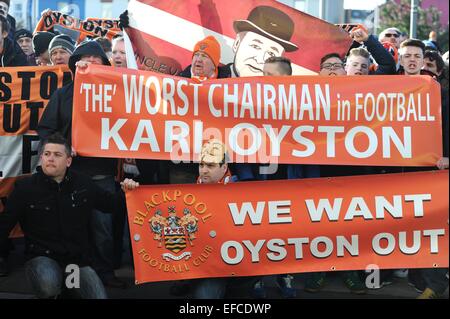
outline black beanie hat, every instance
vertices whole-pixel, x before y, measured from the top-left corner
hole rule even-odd
[[[15,32],[15,39],[16,41],[22,38],[33,38],[33,36],[31,32],[25,29],[20,29]]]
[[[112,66],[111,65],[105,53],[100,44],[92,40],[88,40],[83,42],[76,47],[72,55],[69,59],[69,63],[68,64],[71,71],[75,74],[76,69],[75,64],[80,60],[83,55],[92,55],[101,57],[104,65]]]
[[[42,31],[36,33],[33,37],[33,48],[35,52],[36,56],[38,56],[48,50],[48,46],[51,41],[55,36],[55,34],[50,32]]]
[[[50,55],[51,55],[51,51],[58,48],[61,48],[67,51],[71,54],[73,54],[75,47],[75,46],[74,42],[70,36],[63,34],[62,35],[58,35],[53,38],[49,44],[48,49]]]

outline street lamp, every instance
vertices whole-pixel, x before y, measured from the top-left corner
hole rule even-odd
[[[416,38],[417,34],[417,22],[418,4],[418,0],[411,0],[411,9],[410,28],[410,37],[412,38]]]

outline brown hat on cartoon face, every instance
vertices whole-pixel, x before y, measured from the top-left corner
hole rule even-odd
[[[286,52],[290,52],[298,50],[298,46],[290,41],[294,31],[294,22],[287,14],[273,7],[265,6],[258,6],[253,9],[246,20],[238,20],[234,22],[233,26],[236,33],[247,31],[254,32],[270,39],[280,44],[284,48]]]
[[[202,147],[200,157],[200,162],[209,163],[221,164],[226,163],[226,148],[224,144],[220,141],[216,139],[212,139],[205,143]]]

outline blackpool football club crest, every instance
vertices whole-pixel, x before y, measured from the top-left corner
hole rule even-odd
[[[189,247],[194,246],[195,234],[198,230],[198,218],[194,216],[188,208],[184,208],[182,217],[178,216],[176,210],[176,206],[169,206],[168,211],[166,216],[160,209],[156,210],[153,217],[149,220],[150,228],[154,235],[153,239],[158,241],[158,247],[167,249],[170,253],[163,253],[162,256],[166,261],[174,260],[176,261],[184,259],[188,260],[192,256],[191,252],[185,250]]]

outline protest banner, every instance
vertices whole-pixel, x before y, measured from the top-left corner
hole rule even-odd
[[[0,72],[0,201],[4,200],[11,191],[15,180],[19,176],[33,172],[38,162],[38,137],[35,131],[49,99],[54,91],[72,80],[72,75],[67,66],[53,66],[49,67],[18,67],[2,68]]]
[[[55,26],[60,26],[75,31],[79,33],[78,43],[82,42],[87,36],[107,38],[110,40],[121,32],[120,28],[118,26],[118,20],[98,18],[88,18],[85,20],[80,19],[58,11],[46,10],[41,17],[35,28],[34,33],[41,31],[47,31],[51,29]]]
[[[340,165],[424,166],[435,166],[442,153],[441,105],[439,84],[430,77],[422,76],[413,77],[391,76],[320,77],[312,76],[234,78],[201,82],[147,71],[129,70],[94,65],[77,74],[74,91],[73,144],[79,154],[85,156],[197,161],[203,141],[213,137],[226,143],[231,162],[288,163]]]
[[[327,271],[360,270],[374,264],[380,269],[413,268],[448,268],[448,204],[448,170],[416,173],[275,181],[222,184],[142,186],[126,194],[130,232],[133,250],[136,283],[210,277],[229,277]]]
[[[213,36],[219,41],[221,48],[220,62],[225,65],[230,63],[235,76],[243,76],[262,75],[262,65],[269,56],[286,56],[292,60],[294,74],[316,74],[319,70],[321,57],[334,51],[344,57],[352,41],[347,32],[331,24],[273,0],[256,0],[242,1],[238,0],[222,1],[187,0],[180,2],[157,0],[130,0],[128,10],[130,28],[126,30],[130,36],[139,68],[174,75],[192,63],[192,51],[196,43],[208,36]]]

